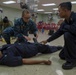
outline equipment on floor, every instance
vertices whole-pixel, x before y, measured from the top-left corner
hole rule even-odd
[[[38,42],[36,38],[33,38],[34,43],[37,44],[38,44]]]

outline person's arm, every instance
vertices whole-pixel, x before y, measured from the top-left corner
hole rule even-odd
[[[51,37],[47,39],[47,42],[53,41],[54,40],[61,36],[63,33],[63,32],[60,28],[57,32],[53,33]]]
[[[45,40],[40,43],[47,44],[45,43],[50,42],[56,39],[62,35],[62,33],[63,35],[66,30],[64,30],[63,26],[64,28],[64,24],[60,25],[62,26],[56,31],[58,32],[53,33],[51,37],[50,37],[46,40]]]
[[[26,59],[22,59],[24,65],[25,64],[31,65],[34,64],[42,64],[51,65],[51,61],[49,60],[36,60]]]
[[[76,13],[72,12],[70,25],[68,24],[66,24],[64,28],[70,33],[75,36],[76,36]]]
[[[23,64],[29,64],[27,65],[38,64],[43,64],[50,65],[51,63],[51,61],[49,60],[34,60],[23,58],[20,56],[14,56],[14,54],[9,53],[6,55],[4,55],[5,59],[3,63],[2,61],[2,64],[12,67],[19,66]]]
[[[38,30],[35,23],[32,21],[31,20],[31,24],[32,24],[30,29],[36,38],[38,38]]]
[[[72,23],[74,24],[69,25],[65,25],[64,29],[66,29],[70,34],[71,32],[71,34],[76,36],[76,22]]]

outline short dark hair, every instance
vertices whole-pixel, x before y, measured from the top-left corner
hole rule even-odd
[[[8,18],[6,15],[5,18]]]
[[[22,15],[23,17],[26,12],[27,14],[31,12],[30,11],[26,9],[22,11]]]
[[[58,5],[61,6],[59,7],[65,8],[71,11],[72,10],[72,6],[71,2],[64,2]]]

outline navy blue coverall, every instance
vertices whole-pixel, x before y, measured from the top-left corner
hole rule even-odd
[[[76,62],[76,13],[72,12],[70,18],[69,17],[69,21],[68,23],[65,19],[64,21],[61,25],[61,26],[57,32],[52,35],[49,39],[47,39],[48,42],[52,41],[57,38],[61,36],[63,33],[64,35],[64,47],[60,53],[59,55],[61,59],[64,59],[68,62]]]
[[[28,43],[22,43],[8,44],[3,46],[0,50],[1,51],[3,55],[0,59],[0,63],[1,65],[12,66],[18,66],[24,64],[22,62],[22,58],[29,58],[34,56],[39,53],[48,54],[46,53],[51,53],[55,52],[59,50],[58,46],[51,46],[39,44],[37,44],[26,42]]]
[[[2,34],[2,35],[4,38],[7,44],[10,44],[10,36],[14,36],[19,38],[18,39],[17,41],[22,42],[27,40],[23,37],[23,35],[28,36],[28,32],[31,31],[35,36],[37,32],[37,28],[35,23],[31,20],[30,19],[28,23],[24,22],[22,18],[18,18],[20,19],[17,19],[14,25],[14,27],[10,27],[5,29]]]

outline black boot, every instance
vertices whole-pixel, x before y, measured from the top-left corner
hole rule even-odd
[[[62,67],[63,69],[68,70],[73,69],[71,68],[76,67],[76,61],[75,63],[71,62],[67,62],[63,64]]]

